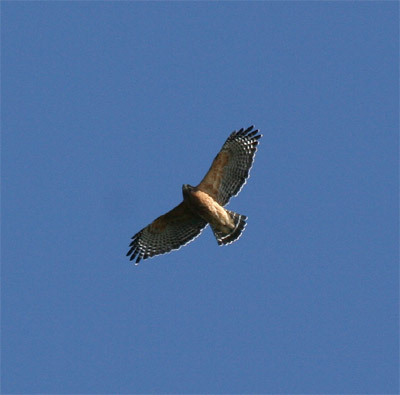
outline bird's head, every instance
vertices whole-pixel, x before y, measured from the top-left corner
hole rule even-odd
[[[189,194],[193,191],[194,187],[188,184],[183,184],[182,188],[182,192],[184,196]]]

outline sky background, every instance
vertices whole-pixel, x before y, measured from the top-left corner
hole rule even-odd
[[[399,5],[395,2],[78,2],[1,2],[2,137],[2,393],[304,393],[397,393],[399,389],[398,147]],[[219,247],[209,228],[194,242],[180,250],[142,262],[136,267],[125,257],[131,236],[182,200],[181,184],[198,184],[231,131],[253,124],[263,133],[250,180],[228,208],[248,216],[248,226],[239,241],[227,247]]]

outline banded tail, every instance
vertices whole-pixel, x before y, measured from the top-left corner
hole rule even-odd
[[[226,210],[226,211],[230,216],[233,220],[235,225],[235,228],[227,233],[223,231],[215,229],[211,224],[211,228],[216,238],[219,245],[226,245],[231,243],[237,240],[241,235],[246,225],[246,221],[247,217],[245,215],[241,215],[232,211]]]

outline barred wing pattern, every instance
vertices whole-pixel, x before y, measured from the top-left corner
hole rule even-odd
[[[137,256],[136,263],[143,259],[166,253],[172,250],[176,250],[194,240],[202,231],[206,227],[207,222],[192,213],[183,201],[169,212],[159,217],[146,227],[133,236],[130,245],[130,249],[127,254],[132,261]]]
[[[249,173],[253,163],[259,140],[262,136],[257,129],[253,130],[255,126],[251,126],[244,130],[243,128],[238,131],[234,131],[228,138],[220,151],[214,160],[208,172],[201,182],[198,186],[199,189],[207,193],[223,206],[227,204],[232,196],[236,196],[240,191],[249,176]]]

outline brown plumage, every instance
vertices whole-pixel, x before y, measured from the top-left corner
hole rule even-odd
[[[186,184],[182,186],[183,202],[167,213],[159,217],[149,225],[133,236],[127,256],[132,260],[136,257],[136,262],[177,249],[195,239],[209,223],[219,245],[230,244],[239,238],[246,224],[246,216],[227,210],[223,207],[228,203],[231,197],[238,194],[249,176],[261,134],[252,126],[244,130],[234,131],[228,138],[219,152],[206,175],[196,188]]]

